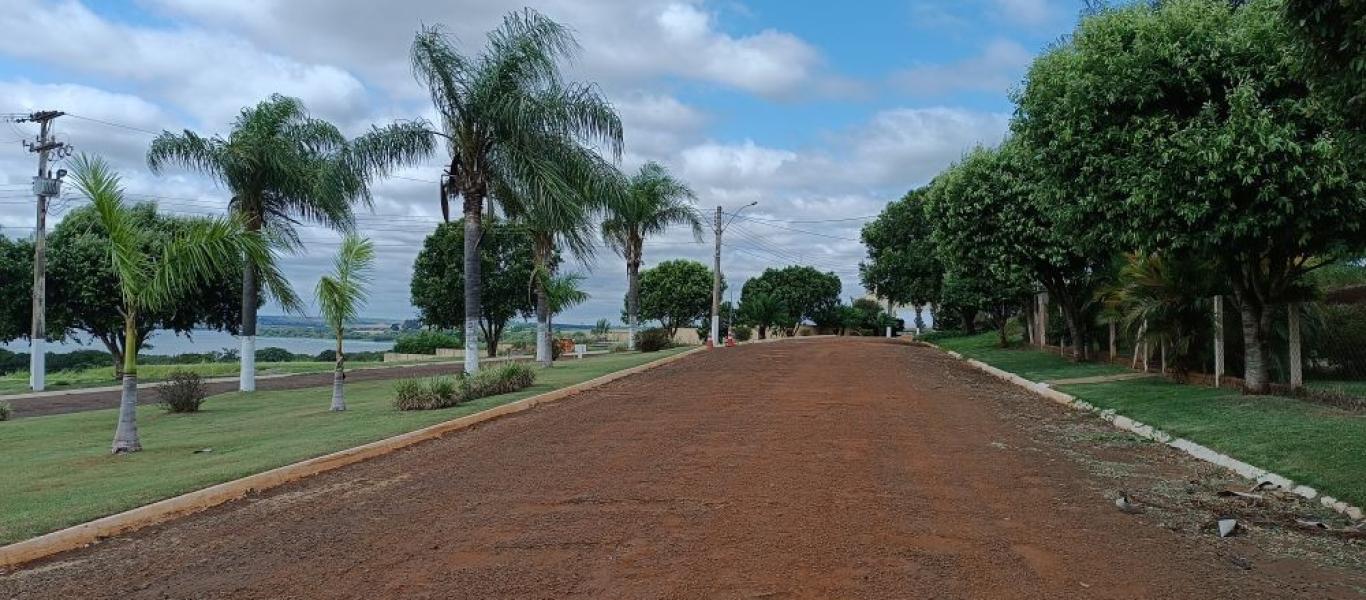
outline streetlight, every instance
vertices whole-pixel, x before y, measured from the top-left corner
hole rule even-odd
[[[719,343],[720,323],[720,317],[719,313],[721,289],[721,259],[722,233],[744,209],[757,205],[759,201],[754,201],[741,207],[731,214],[731,218],[723,224],[722,219],[723,211],[721,206],[717,206],[714,224],[715,241],[714,256],[714,277],[712,295],[711,324],[708,342],[713,348]]]

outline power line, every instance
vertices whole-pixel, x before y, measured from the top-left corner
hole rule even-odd
[[[844,241],[859,242],[860,244],[863,240],[842,236],[838,236],[800,229],[763,221],[755,220],[747,217],[737,216],[734,218],[770,227],[826,238]]]
[[[70,113],[66,113],[67,115],[77,119],[88,121],[101,124],[108,126],[134,131],[151,135],[160,135],[161,132],[153,131],[128,125],[94,118]]]

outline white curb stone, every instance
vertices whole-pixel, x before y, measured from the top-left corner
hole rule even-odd
[[[1118,414],[1114,409],[1101,409],[1089,403],[1057,390],[1043,383],[1034,382],[975,359],[967,358],[956,352],[945,350],[932,343],[922,342],[993,376],[1016,385],[1047,399],[1070,406],[1078,410],[1094,413],[1118,428],[1169,446],[1182,451],[1193,457],[1223,467],[1251,480],[1271,483],[1311,501],[1316,499],[1324,506],[1355,521],[1363,521],[1366,517],[1362,509],[1330,496],[1322,495],[1314,488],[1296,483],[1291,479],[1238,460],[1197,443],[1181,438],[1176,438],[1161,430]]]

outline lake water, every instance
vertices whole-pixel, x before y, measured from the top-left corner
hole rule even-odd
[[[152,334],[149,341],[150,346],[140,353],[148,355],[176,355],[190,353],[203,353],[227,348],[235,350],[240,348],[239,339],[225,332],[210,330],[196,330],[188,337],[168,331],[159,331]],[[332,340],[317,338],[291,338],[256,336],[256,346],[257,350],[272,347],[282,348],[293,353],[315,355],[324,350],[333,349],[336,343]],[[104,351],[106,346],[96,340],[93,344],[80,344],[68,342],[44,344],[45,351],[60,353],[89,349]],[[347,340],[344,347],[348,351],[390,351],[394,343],[363,340]],[[6,349],[16,352],[27,352],[29,348],[27,340],[18,340],[2,345]]]

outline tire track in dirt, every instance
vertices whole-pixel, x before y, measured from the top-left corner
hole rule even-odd
[[[1075,440],[1056,434],[1060,427],[1090,427],[1066,412],[928,349],[872,340],[808,340],[749,346],[700,354],[556,403],[50,560],[0,578],[0,597],[49,598],[910,598],[1350,598],[1366,587],[1363,575],[1265,552],[1255,539],[1226,540],[1166,530],[1152,518],[1120,514],[1101,493],[1113,483],[1084,468]],[[1161,446],[1136,446],[1110,458],[1157,478],[1173,476],[1190,463]],[[1247,571],[1227,560],[1234,550],[1257,566]]]

